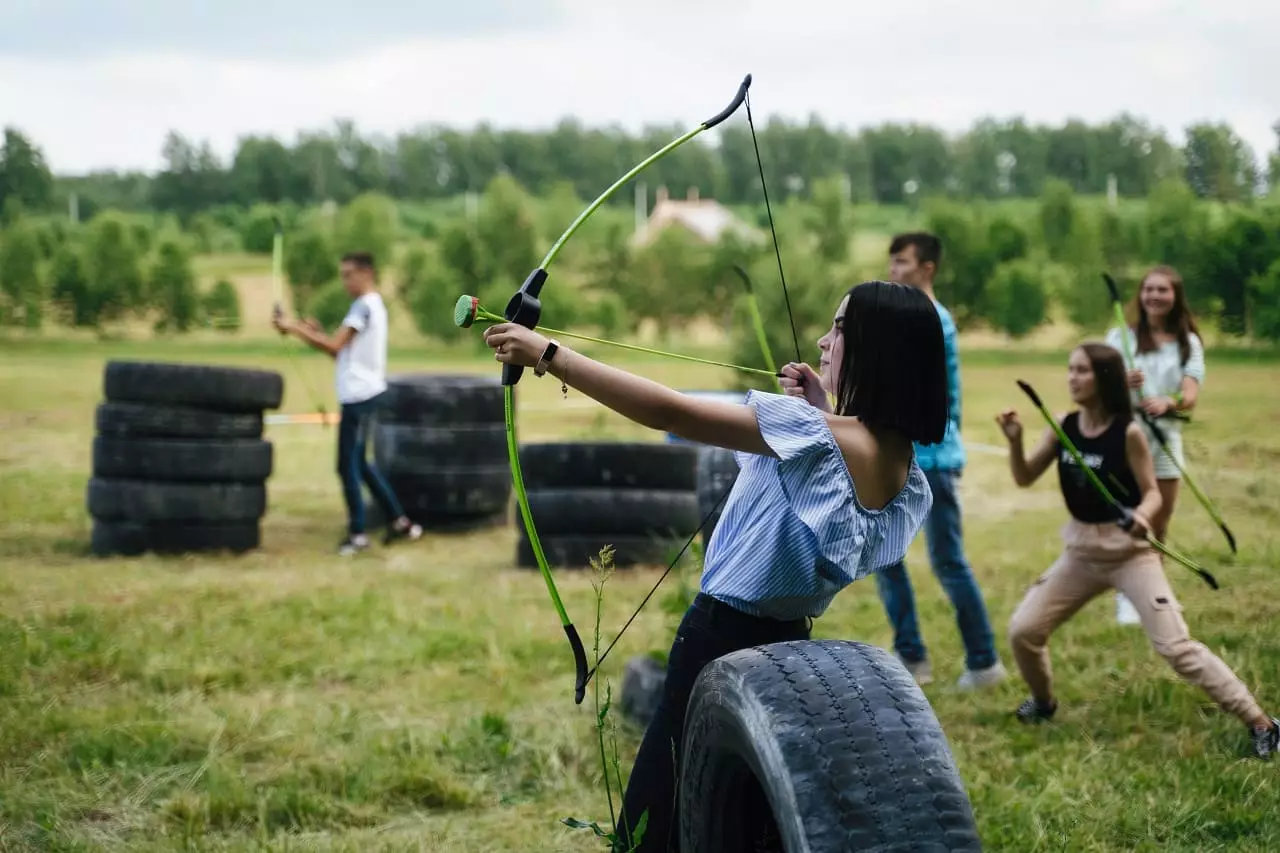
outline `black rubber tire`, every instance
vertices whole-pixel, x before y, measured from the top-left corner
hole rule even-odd
[[[224,412],[259,412],[280,407],[283,396],[283,377],[279,372],[212,365],[123,361],[108,361],[104,371],[104,393],[109,402],[157,403],[195,407]]]
[[[574,569],[591,567],[590,559],[598,558],[601,548],[608,545],[613,547],[613,565],[618,568],[642,566],[666,567],[685,543],[686,539],[664,539],[631,534],[617,535],[604,534],[584,535],[544,535],[535,515],[534,522],[549,566]],[[514,521],[519,531],[515,559],[518,568],[537,568],[537,563],[517,506],[514,510]]]
[[[691,491],[603,488],[578,488],[574,489],[531,489],[527,491],[530,510],[538,532],[550,535],[569,535],[622,534],[686,539],[693,535],[700,523],[697,495]]]
[[[697,478],[697,497],[700,520],[705,519],[701,531],[703,545],[709,543],[723,511],[726,495],[736,481],[740,469],[732,451],[717,446],[699,446],[696,466]]]
[[[92,451],[92,475],[99,478],[193,483],[212,482],[243,483],[261,483],[269,478],[273,469],[273,448],[270,442],[259,439],[208,440],[166,439],[132,439],[100,437],[94,439]]]
[[[512,478],[508,465],[490,465],[476,468],[442,468],[413,475],[389,474],[386,479],[410,518],[424,525],[432,519],[454,519],[467,516],[487,516],[506,511],[512,492]]]
[[[113,522],[94,519],[92,527],[90,551],[96,556],[135,556],[150,552],[161,554],[176,554],[198,552],[224,551],[243,553],[260,547],[261,537],[260,523],[256,521],[220,524],[176,523],[151,524],[127,522]]]
[[[458,425],[446,427],[380,422],[375,424],[372,433],[375,463],[385,474],[424,475],[441,468],[454,467],[483,467],[501,464],[509,472],[504,423]]]
[[[905,668],[885,651],[863,643],[823,640],[771,644],[731,653],[708,664],[696,680],[687,708],[679,792],[681,849],[687,853],[734,853],[753,849],[762,836],[773,842],[759,849],[829,853],[864,851],[929,853],[982,850],[971,806],[943,732],[925,696]]]
[[[263,435],[263,417],[261,413],[221,413],[197,408],[152,404],[106,402],[99,405],[96,411],[96,427],[98,434],[113,438],[212,438],[216,439],[259,438]]]
[[[577,442],[572,443],[541,443],[523,444],[519,450],[521,468],[527,489],[627,488],[684,491],[696,491],[696,446],[649,442]]]
[[[168,522],[218,523],[255,521],[263,516],[266,510],[266,487],[260,484],[216,483],[182,483],[96,478],[89,479],[87,490],[87,507],[90,515],[97,520],[151,523]]]
[[[387,378],[388,387],[380,407],[379,419],[385,423],[405,423],[421,425],[455,426],[465,423],[492,423],[505,424],[505,411],[503,387],[498,376],[439,374],[393,374]],[[519,403],[518,389],[513,398],[513,404]]]

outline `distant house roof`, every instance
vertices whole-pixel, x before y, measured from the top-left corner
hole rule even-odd
[[[633,245],[641,245],[649,242],[663,229],[673,224],[681,225],[703,241],[710,243],[718,241],[726,232],[732,232],[749,241],[761,239],[760,233],[715,200],[699,198],[697,187],[689,188],[686,200],[674,200],[669,197],[665,185],[657,189],[655,205],[648,219],[632,238]]]

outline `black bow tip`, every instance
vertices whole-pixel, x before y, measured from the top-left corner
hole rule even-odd
[[[1120,302],[1121,300],[1119,294],[1118,287],[1115,281],[1109,273],[1103,271],[1102,276],[1109,290],[1111,298],[1114,302]]]

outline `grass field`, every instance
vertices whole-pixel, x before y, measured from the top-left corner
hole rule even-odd
[[[334,430],[307,426],[268,427],[277,454],[261,551],[239,558],[94,560],[86,555],[89,525],[83,501],[102,366],[108,358],[187,360],[276,368],[286,375],[286,412],[311,408],[295,363],[332,404],[329,361],[309,353],[288,361],[278,341],[220,344],[202,340],[184,344],[0,341],[0,841],[0,850],[314,850],[567,851],[603,849],[594,839],[559,824],[567,816],[607,821],[589,704],[572,704],[572,660],[538,574],[513,568],[515,527],[441,536],[343,561],[331,555],[342,531],[343,509],[333,465]],[[995,692],[970,697],[948,691],[963,666],[959,641],[947,603],[929,572],[921,538],[908,556],[938,681],[927,689],[967,784],[989,850],[1280,850],[1280,764],[1247,759],[1243,729],[1177,680],[1136,628],[1116,626],[1111,596],[1091,604],[1051,642],[1063,705],[1055,724],[1029,731],[1009,714],[1025,694],[1016,676]],[[1280,365],[1238,358],[1215,360],[1210,350],[1210,379],[1186,444],[1193,473],[1219,504],[1241,543],[1234,561],[1207,515],[1186,493],[1174,521],[1173,542],[1212,567],[1225,588],[1215,593],[1176,565],[1168,569],[1195,636],[1220,654],[1272,709],[1280,710],[1280,485],[1274,475],[1280,456]],[[968,553],[985,590],[1002,651],[1007,649],[1005,625],[1024,588],[1053,560],[1064,515],[1052,476],[1025,493],[1012,486],[1003,457],[982,447],[1001,444],[992,415],[1009,404],[1037,423],[1014,378],[1031,380],[1051,407],[1065,404],[1065,354],[1037,354],[1016,367],[1011,352],[973,353],[965,361],[965,439],[974,446],[962,485]],[[659,439],[544,381],[522,384],[521,439],[623,436]],[[889,644],[890,635],[871,580],[845,590],[815,626],[815,635]],[[668,647],[674,623],[654,601],[604,665],[616,688],[628,656]],[[602,620],[607,643],[658,575],[636,570],[616,574],[606,587]],[[677,362],[613,360],[679,388],[717,388],[726,378],[720,371]],[[569,613],[589,639],[594,601],[588,574],[560,571],[557,578]],[[489,359],[433,358],[396,350],[392,369],[495,372]],[[619,741],[626,771],[640,734],[623,727]]]

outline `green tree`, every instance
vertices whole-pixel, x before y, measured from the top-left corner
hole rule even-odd
[[[313,227],[297,232],[286,234],[284,244],[284,265],[296,311],[309,310],[307,306],[315,292],[327,283],[336,279],[339,271],[338,257],[329,241],[321,231]]]
[[[507,282],[506,291],[514,290],[528,275],[539,261],[537,228],[532,211],[532,202],[525,190],[511,176],[501,175],[490,181],[482,197],[474,231],[479,251],[479,269],[483,279]]]
[[[988,290],[989,307],[987,316],[995,327],[1014,338],[1022,338],[1046,321],[1048,304],[1045,283],[1041,266],[1027,259],[1019,259],[1002,263],[995,268]]]
[[[232,332],[241,328],[243,320],[239,296],[235,286],[225,279],[219,279],[205,295],[202,301],[202,307],[206,321],[219,331]]]
[[[818,254],[826,261],[835,264],[843,263],[848,260],[850,247],[854,235],[852,207],[846,202],[843,181],[838,177],[828,177],[815,182],[811,189],[812,195],[812,213],[808,221],[809,227],[816,237]]]
[[[243,222],[243,228],[240,233],[242,246],[247,253],[269,254],[273,252],[277,218],[281,216],[279,209],[272,205],[256,204],[249,212]]]
[[[1259,175],[1256,159],[1250,146],[1226,124],[1199,123],[1187,128],[1184,154],[1186,165],[1186,180],[1197,196],[1222,201],[1237,201],[1253,197]]]
[[[46,210],[52,206],[54,185],[53,177],[40,149],[15,127],[6,126],[3,133],[4,140],[0,152],[0,209],[10,198],[19,201],[27,210],[35,212]]]
[[[395,204],[388,196],[367,192],[355,198],[341,210],[337,218],[334,240],[335,254],[339,257],[347,252],[360,251],[370,252],[381,270],[388,268],[393,264],[393,250],[398,234],[398,214]]]
[[[1054,179],[1047,182],[1042,193],[1039,215],[1043,241],[1051,260],[1064,260],[1072,232],[1076,229],[1079,216],[1072,188],[1067,182],[1058,179]]]
[[[6,325],[23,325],[36,330],[42,323],[44,291],[39,269],[40,255],[39,241],[34,227],[26,219],[21,219],[0,233],[0,295],[4,296],[0,308],[0,317]]]
[[[86,264],[79,246],[67,242],[57,250],[53,259],[50,272],[51,298],[58,311],[60,323],[75,327],[94,327],[97,322],[99,308],[97,302],[99,294],[89,281]]]
[[[89,315],[93,317],[93,325],[98,327],[131,311],[140,313],[145,308],[146,300],[140,253],[132,237],[127,219],[118,212],[107,211],[97,216],[90,224],[84,257],[87,276],[90,288]]]
[[[200,303],[190,259],[184,246],[175,238],[169,237],[162,240],[158,248],[156,260],[150,272],[149,285],[150,302],[158,311],[156,326],[157,331],[168,331],[187,332],[197,320]]]
[[[1265,272],[1253,275],[1248,283],[1249,296],[1252,303],[1250,313],[1252,332],[1256,337],[1271,341],[1280,341],[1280,259],[1276,259]]]

